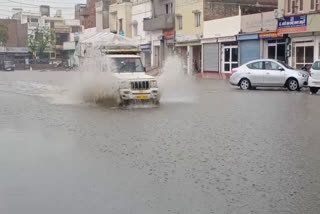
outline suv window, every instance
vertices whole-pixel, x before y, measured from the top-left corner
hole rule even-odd
[[[265,61],[265,70],[278,70],[282,68],[280,65],[274,62],[269,61]]]
[[[320,70],[320,61],[318,61],[314,63],[312,67],[312,69],[316,70]]]
[[[247,67],[250,69],[263,69],[263,63],[261,60],[260,62],[256,62],[248,64]]]

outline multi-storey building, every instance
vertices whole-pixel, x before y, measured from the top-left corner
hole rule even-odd
[[[77,4],[75,7],[75,19],[79,19],[80,20],[80,24],[84,26],[85,29],[89,28],[93,28],[96,27],[96,2],[102,1],[100,0],[87,0],[87,3],[85,4]]]
[[[305,66],[310,67],[314,61],[320,58],[320,0],[278,0],[278,9],[276,12],[276,16],[278,20],[278,33],[283,34],[288,36],[288,44],[286,54],[289,65],[294,66],[292,67],[300,68]]]
[[[95,3],[96,19],[96,25],[97,31],[101,31],[105,30],[109,28],[109,6],[111,2],[110,0],[100,0]]]
[[[175,27],[175,6],[173,0],[152,0],[151,3],[151,13],[150,17],[145,18],[143,22],[143,30],[149,32],[151,36],[151,48],[152,52],[151,59],[152,67],[157,67],[162,66],[164,61],[166,57],[173,53],[175,40],[174,41],[175,33],[174,29]]]
[[[109,7],[109,24],[110,32],[131,38],[132,36],[132,2],[129,0],[111,0],[111,3]]]

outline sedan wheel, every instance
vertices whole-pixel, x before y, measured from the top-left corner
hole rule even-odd
[[[248,79],[242,79],[240,82],[240,88],[243,90],[248,90],[250,87],[250,83]]]
[[[292,79],[291,78],[288,82],[288,89],[291,91],[298,91],[299,89],[299,85],[297,81],[298,80]]]

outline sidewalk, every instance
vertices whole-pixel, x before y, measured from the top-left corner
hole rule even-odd
[[[230,78],[231,74],[230,73],[226,73],[210,72],[203,72],[205,73],[201,73],[197,74],[198,79],[199,78],[206,79],[219,79],[228,80]]]

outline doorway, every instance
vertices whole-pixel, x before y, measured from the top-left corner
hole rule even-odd
[[[233,68],[239,67],[238,66],[238,46],[225,46],[223,47],[222,60],[222,72],[231,72]]]

